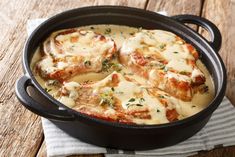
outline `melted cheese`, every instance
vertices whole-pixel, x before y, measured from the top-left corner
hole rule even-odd
[[[78,29],[72,29],[68,30],[63,30],[52,33],[44,43],[44,51],[45,55],[42,59],[38,64],[39,69],[41,70],[42,76],[46,75],[46,77],[53,77],[53,73],[59,72],[65,76],[59,75],[61,74],[55,75],[63,77],[58,79],[70,78],[70,75],[76,74],[78,72],[82,73],[89,72],[99,72],[102,68],[102,61],[105,59],[110,59],[115,52],[116,52],[116,48],[115,43],[111,38],[103,36],[94,32],[94,31]]]
[[[170,78],[175,78],[177,80],[181,81],[190,82],[190,78],[188,76],[182,75],[177,74],[172,72],[167,72],[167,75],[166,73],[165,77]]]
[[[104,35],[113,39],[116,43],[118,49],[128,54],[137,49],[146,49],[146,43],[148,50],[146,53],[148,55],[160,52],[166,60],[168,60],[167,66],[165,67],[188,72],[192,72],[191,78],[173,73],[167,72],[166,77],[172,78],[173,77],[180,80],[189,81],[196,78],[199,75],[204,75],[206,79],[205,85],[207,85],[209,90],[207,93],[202,94],[198,93],[194,95],[192,100],[188,102],[183,101],[172,96],[167,96],[166,99],[170,102],[167,108],[162,105],[158,98],[150,94],[146,89],[148,89],[148,81],[140,77],[128,69],[124,68],[118,73],[100,73],[90,72],[86,74],[81,74],[69,79],[66,83],[55,86],[47,83],[54,80],[43,80],[38,74],[33,71],[36,78],[39,83],[44,88],[50,89],[49,93],[56,98],[62,103],[72,108],[77,109],[76,100],[79,96],[77,91],[79,90],[80,84],[88,80],[95,84],[91,87],[93,88],[93,94],[108,92],[113,92],[113,95],[120,100],[121,104],[123,110],[128,111],[135,110],[141,108],[148,108],[151,119],[132,118],[133,122],[139,124],[160,124],[169,122],[166,116],[166,109],[176,109],[179,114],[180,119],[190,116],[204,109],[213,98],[214,92],[213,82],[208,71],[201,61],[197,59],[197,67],[201,70],[194,69],[186,63],[184,59],[193,59],[193,56],[189,52],[185,45],[180,44],[182,43],[174,44],[176,36],[169,32],[159,30],[149,31],[144,30],[140,31],[138,29],[124,26],[110,25],[94,25],[81,27],[80,29],[93,31]],[[73,33],[67,36],[63,35],[56,36],[56,40],[65,43],[62,48],[69,55],[78,55],[78,51],[82,52],[79,54],[86,56],[88,51],[94,51],[96,52],[108,49],[113,45],[109,42],[105,45],[98,48],[89,42],[92,35],[84,37],[81,37],[81,42],[74,44],[70,42],[70,38],[78,36],[78,33]],[[45,58],[41,63],[42,68],[49,73],[54,71],[54,64],[50,58]],[[105,110],[101,110],[98,103],[96,108],[91,108],[89,112],[95,112],[106,115],[115,115],[116,111],[112,108],[108,108]],[[106,87],[106,83],[111,80],[112,74],[117,74],[120,80],[119,84],[112,91],[110,87]],[[36,64],[42,57],[37,49],[37,51],[31,62],[31,69],[34,69]],[[70,93],[66,96],[62,96],[58,98],[56,95],[62,86]],[[133,105],[141,102],[140,98],[136,98],[136,93],[142,93],[144,101],[140,104],[144,106],[139,106]],[[62,69],[69,65],[63,62],[58,62],[56,65],[58,69]],[[151,69],[149,77],[156,77],[155,71]],[[58,52],[58,49],[53,45],[50,47],[54,52]],[[160,48],[161,44],[169,43],[162,49]],[[60,54],[56,53],[57,57],[63,57],[64,54]],[[136,81],[137,83],[128,81],[126,78]],[[107,33],[106,28],[111,28],[111,31]],[[131,98],[135,98],[134,101],[129,102]],[[126,42],[127,38],[130,42]],[[76,49],[71,49],[72,46]]]
[[[193,69],[192,65],[187,64],[186,60],[182,59],[173,59],[175,60],[170,60],[166,66],[166,67],[171,68],[178,71],[192,72],[193,70]]]
[[[135,118],[134,117],[133,122],[140,124],[158,124],[165,123],[169,122],[166,117],[166,108],[160,103],[158,99],[153,96],[152,96],[147,92],[146,88],[139,86],[135,83],[127,81],[120,73],[114,72],[113,73],[107,76],[107,77],[100,81],[92,85],[93,91],[93,95],[99,95],[103,93],[108,93],[112,92],[114,97],[118,99],[121,103],[123,110],[133,110],[144,107],[148,109],[151,116],[151,118],[149,119],[143,119]],[[79,87],[79,84],[75,82],[71,82],[69,83],[65,83],[63,87],[65,87],[70,93],[68,97],[62,96],[59,100],[70,107],[74,107],[74,103],[77,98],[78,97],[70,97],[71,93],[76,93],[76,87]],[[119,81],[118,85],[114,87],[113,92],[110,87],[106,87],[107,83],[111,81],[114,74],[118,75]],[[105,111],[105,114],[114,114],[115,110],[109,108],[109,109]],[[141,93],[144,95],[140,98],[136,97],[136,93]],[[136,106],[136,104],[141,104],[141,106]],[[144,100],[142,102],[141,99],[143,96]],[[134,100],[130,101],[131,97]],[[69,100],[66,103],[65,100]],[[100,112],[102,111],[97,111]]]
[[[113,47],[114,45],[113,41],[112,40],[108,40],[108,42],[104,42],[100,40],[95,40],[94,42],[94,38],[96,38],[97,34],[96,34],[92,31],[80,31],[80,32],[85,35],[81,35],[77,32],[69,34],[64,35],[60,35],[55,38],[55,40],[59,41],[61,43],[63,51],[64,51],[66,55],[90,56],[91,53],[95,54],[93,55],[98,55],[102,53],[103,52],[107,51]],[[75,40],[77,40],[76,42],[72,42],[72,40],[70,40],[74,38],[78,38]]]
[[[173,60],[186,59],[194,59],[192,55],[189,52],[185,45],[180,44],[176,43],[172,45],[170,44],[167,45],[165,50],[164,50],[162,54],[164,58],[165,58],[169,61]]]

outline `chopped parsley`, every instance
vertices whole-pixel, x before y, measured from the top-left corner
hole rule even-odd
[[[142,31],[142,27],[139,27],[138,30],[138,32]]]
[[[128,103],[126,104],[127,108],[128,108],[132,106],[136,106],[141,107],[144,105],[140,104],[132,104]]]
[[[122,65],[118,63],[113,63],[108,60],[109,59],[104,59],[106,60],[103,60],[102,65],[102,71],[109,71],[110,68],[113,68],[111,69],[118,71],[116,72],[120,72],[122,69]]]
[[[192,108],[195,108],[197,106],[193,105]]]
[[[163,72],[167,72],[168,70],[169,69],[165,66],[163,70],[165,71]]]
[[[114,93],[118,94],[124,94],[124,92],[120,91],[118,91]]]
[[[158,47],[160,47],[160,49],[164,49],[166,46],[166,44],[162,44]]]
[[[146,100],[144,98],[140,98],[140,102],[144,102]]]
[[[115,90],[114,87],[111,87],[111,89],[114,93]]]
[[[87,84],[90,82],[93,82],[89,80],[86,80],[82,83]]]
[[[48,92],[52,91],[52,89],[45,88],[45,91]]]
[[[84,62],[85,67],[86,66],[91,66],[91,61],[87,60]]]
[[[118,63],[110,63],[112,64],[111,67],[118,72],[120,72],[122,69],[122,65]]]
[[[136,32],[130,32],[132,33],[128,33],[133,36],[135,33]]]
[[[157,108],[157,112],[160,112],[159,108],[158,110]]]
[[[131,73],[128,73],[124,72],[123,75],[130,75],[131,76],[135,74]]]
[[[209,87],[207,86],[206,86],[202,89],[204,89],[204,92],[208,92],[209,91]]]
[[[49,54],[51,57],[55,57],[55,55],[51,52],[49,52]]]
[[[60,84],[58,80],[48,80],[46,83],[47,86],[59,86],[59,84]]]
[[[110,34],[111,32],[111,28],[106,28],[104,33],[106,34]]]
[[[166,65],[161,64],[163,65],[160,65],[160,69],[163,70],[164,70],[165,66]]]
[[[136,106],[140,107],[143,106],[142,102],[146,100],[144,98],[140,98],[139,101],[139,103],[133,103],[131,102],[135,102],[136,99],[135,98],[131,98],[131,100],[130,98],[127,104],[126,105],[128,109],[130,106]]]
[[[179,52],[175,51],[173,53],[177,54]]]
[[[186,71],[180,71],[179,74],[186,75],[189,73]]]
[[[159,98],[166,98],[162,95],[159,95]]]
[[[131,98],[131,100],[130,98],[128,102],[134,102],[135,100],[135,98]]]
[[[108,70],[110,67],[109,61],[110,60],[107,59],[103,60],[102,65],[102,70],[104,71],[108,71]]]
[[[115,100],[114,102],[114,97],[108,92],[104,93],[103,92],[100,96],[101,101],[100,99],[100,105],[103,105],[101,106],[106,105],[107,105],[113,108],[114,106]]]
[[[163,70],[165,69],[165,65],[160,65],[160,69]]]
[[[184,41],[180,40],[177,42],[182,45],[183,43],[184,45]]]

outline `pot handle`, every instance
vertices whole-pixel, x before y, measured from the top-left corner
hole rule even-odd
[[[69,121],[74,120],[74,116],[70,114],[65,110],[51,109],[49,110],[44,108],[40,103],[35,100],[28,94],[27,89],[28,86],[34,86],[31,79],[27,76],[25,75],[16,81],[15,89],[18,100],[28,109],[34,113],[46,118],[49,119],[64,121]]]
[[[202,27],[207,30],[210,34],[211,38],[211,41],[208,41],[208,42],[217,53],[219,51],[221,47],[222,37],[220,32],[216,25],[214,24],[210,21],[206,19],[199,16],[192,15],[188,15],[186,14],[184,15],[180,15],[172,16],[172,18],[182,23],[196,24],[197,25]]]

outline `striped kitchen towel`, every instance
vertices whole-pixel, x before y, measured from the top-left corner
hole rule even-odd
[[[42,118],[42,123],[44,132],[47,151],[47,155],[50,157],[62,157],[71,155],[76,154],[95,154],[104,153],[108,157],[145,157],[143,156],[150,157],[154,156],[157,157],[184,157],[189,156],[195,154],[199,151],[204,150],[210,150],[219,147],[223,147],[228,146],[235,145],[235,109],[226,97],[223,100],[223,101],[216,111],[213,114],[210,120],[206,126],[194,136],[176,145],[164,148],[144,151],[126,151],[106,148],[100,147],[85,143],[81,141],[70,136],[58,128],[52,123],[49,120]],[[46,19],[36,19],[28,21],[27,30],[29,34],[42,22]]]
[[[48,120],[42,117],[42,122],[44,131],[45,139],[47,150],[47,155],[55,157],[60,156],[66,156],[74,154],[93,154],[104,153],[108,157],[120,157],[124,156],[131,157],[137,156],[141,157],[145,156],[148,157],[153,156],[158,157],[184,157],[189,156],[195,154],[199,151],[204,150],[210,150],[219,147],[223,147],[228,146],[235,145],[235,108],[226,97],[223,100],[223,101],[216,111],[213,114],[210,120],[204,128],[192,137],[176,145],[164,148],[144,151],[126,151],[106,148],[100,147],[85,143],[81,141],[70,136],[58,128],[52,123]]]

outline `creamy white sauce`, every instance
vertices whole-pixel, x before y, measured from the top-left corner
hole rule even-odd
[[[187,117],[193,115],[206,107],[214,97],[214,87],[212,79],[208,71],[202,62],[199,59],[196,64],[206,77],[206,83],[205,83],[208,87],[208,92],[203,94],[198,93],[194,95],[192,101],[188,102],[183,101],[173,97],[170,98],[172,102],[175,106],[177,111],[181,116],[181,118]],[[123,42],[126,38],[132,37],[133,33],[138,32],[138,28],[126,27],[128,26],[108,25],[93,25],[81,27],[81,29],[88,30],[92,30],[98,33],[103,34],[112,38],[116,43],[118,49],[120,49]],[[169,47],[165,50],[164,57],[170,61],[167,66],[176,69],[176,70],[183,69],[190,72],[192,71],[192,67],[191,67],[179,59],[180,60],[173,60],[180,55],[190,59],[193,57],[185,51],[185,47],[175,47],[174,45]],[[120,83],[120,85],[114,90],[124,92],[124,94],[117,94],[115,95],[121,99],[123,108],[127,110],[127,106],[124,104],[127,104],[130,97],[133,97],[133,91],[140,90],[137,85],[129,84],[127,85],[125,81]],[[78,75],[67,81],[72,81],[80,83],[87,81],[100,81],[106,77],[111,73],[107,72],[108,73],[90,73]],[[159,105],[158,109],[162,111],[157,114],[150,113],[155,116],[153,117],[154,121],[143,121],[139,119],[133,119],[137,123],[153,124],[153,123],[157,124],[161,122],[167,122],[167,120],[164,115],[165,115],[165,108]],[[41,77],[34,73],[36,79],[43,88],[49,89],[49,94],[55,97],[55,94],[59,88],[59,87],[51,85],[44,81]],[[138,82],[142,84],[146,84],[146,80],[136,75],[124,67],[121,72],[122,75],[126,75],[126,77],[133,78]],[[144,96],[146,99],[145,103],[153,109],[149,112],[156,112],[156,105],[153,106],[153,104],[158,104],[157,99],[151,97],[144,91]],[[32,59],[30,66],[33,70],[35,65],[42,57],[38,49],[37,50]],[[66,98],[62,97],[59,101],[71,107],[75,106],[74,101],[67,97]],[[173,41],[173,37],[172,33],[168,33],[163,37],[165,38],[158,41],[165,42]],[[51,64],[51,60],[43,64],[43,66],[48,66],[48,64]],[[156,42],[149,39],[148,42],[153,44]],[[106,110],[107,114],[113,112],[113,110]],[[61,64],[58,66],[62,68],[66,65]],[[172,53],[177,49],[178,54]],[[197,71],[194,71],[192,75],[196,75]],[[130,49],[126,48],[126,51],[133,51]],[[108,27],[112,31],[106,31]],[[157,33],[161,34],[161,31],[157,31]],[[127,47],[129,45],[123,45]],[[52,68],[47,70],[53,70]],[[159,122],[156,122],[158,118]],[[171,77],[176,77],[175,75]]]

